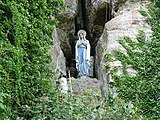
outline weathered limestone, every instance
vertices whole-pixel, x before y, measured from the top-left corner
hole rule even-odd
[[[111,10],[112,11],[110,7],[111,7],[109,3],[110,3],[110,0],[90,0],[92,1],[87,1],[86,4],[87,9],[86,10],[88,17],[88,21],[89,27],[88,29],[93,47],[95,47],[97,42],[103,31],[105,23],[106,22],[110,19],[112,19],[108,17],[111,16],[108,14],[111,14]]]
[[[78,95],[79,94],[80,94],[87,91],[87,90],[92,89],[93,90],[93,94],[96,90],[100,91],[101,81],[96,79],[96,78],[85,77],[83,78],[79,78],[77,79],[71,78],[72,80],[73,93]],[[99,96],[101,96],[100,94]]]
[[[52,59],[51,65],[53,65],[53,69],[56,71],[54,72],[63,73],[61,74],[66,75],[66,64],[64,55],[60,47],[59,39],[56,29],[53,34],[53,38],[54,38],[53,42],[53,46],[51,47],[50,51]]]
[[[141,7],[146,4],[150,3],[151,0],[113,0],[113,4],[112,2],[113,6],[113,8],[112,9],[114,13],[114,16],[117,16],[121,14],[125,11],[128,11],[132,9],[134,7],[135,9],[137,5],[135,4],[139,4]]]
[[[65,11],[61,12],[58,17],[59,23],[57,27],[57,30],[59,38],[58,38],[60,42],[60,44],[62,51],[63,51],[66,58],[66,59],[70,59],[71,55],[73,54],[71,48],[71,44],[70,44],[74,39],[75,28],[75,24],[74,22],[77,12],[77,5],[78,5],[76,0],[65,0],[65,3],[67,7],[66,7]]]
[[[101,89],[104,94],[109,90],[108,86],[105,86],[114,80],[111,77],[106,75],[106,68],[103,66],[106,62],[103,56],[103,52],[106,51],[114,57],[115,55],[114,49],[119,49],[125,53],[127,51],[119,44],[117,40],[125,35],[130,37],[134,39],[138,33],[138,29],[144,30],[146,37],[150,36],[151,32],[151,27],[145,22],[145,17],[140,14],[139,10],[144,9],[146,4],[150,1],[148,0],[85,0],[85,7],[82,12],[86,12],[82,23],[88,25],[84,25],[88,35],[90,35],[89,37],[90,43],[92,47],[92,55],[96,55],[94,57],[95,69],[96,77],[103,82]],[[77,13],[78,11],[78,0],[66,0],[67,9],[58,16],[59,21],[60,21],[57,27],[58,40],[62,50],[64,52],[64,57],[61,53],[58,53],[54,59],[58,60],[57,56],[62,56],[60,62],[65,63],[65,56],[68,62],[72,62],[68,69],[69,69],[71,74],[75,75],[76,71],[75,72],[74,60],[71,59],[74,54],[73,45],[75,40],[76,32],[79,28],[75,27],[77,21],[75,19],[82,20],[79,18],[75,18],[82,13]],[[118,74],[122,74],[122,66],[120,61],[109,62],[110,65],[110,69],[114,68],[115,66],[118,67]],[[132,70],[132,66],[128,66],[127,70],[131,75],[136,75],[136,71]],[[62,66],[59,65],[62,71],[66,71],[66,68],[62,68],[66,65],[62,64]],[[54,61],[56,64],[55,60]]]
[[[102,54],[105,50],[106,51],[114,56],[115,56],[114,48],[115,49],[119,49],[125,53],[126,53],[126,51],[118,42],[119,37],[128,36],[134,39],[138,33],[138,31],[139,29],[144,30],[148,37],[151,33],[152,32],[150,26],[146,23],[145,18],[145,17],[140,14],[139,11],[143,6],[143,4],[139,4],[139,2],[130,2],[130,0],[123,4],[122,3],[121,10],[119,7],[117,16],[105,24],[105,28],[98,42],[96,49],[96,68],[98,68],[97,72],[98,78],[99,79],[103,80],[103,83],[109,83],[109,81],[113,81],[111,77],[109,76],[105,79],[100,76],[104,76],[102,70],[103,72],[105,68],[104,66],[105,62],[104,58]],[[117,66],[120,75],[122,67],[117,60],[115,63],[109,63],[112,69],[115,66]],[[130,65],[127,70],[127,71],[133,75],[137,74],[136,73],[136,71],[134,71]],[[102,86],[106,89],[107,85]],[[123,8],[125,9],[122,9]],[[106,95],[106,92],[105,93]]]

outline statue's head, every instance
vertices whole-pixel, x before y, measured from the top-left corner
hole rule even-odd
[[[78,37],[82,37],[82,35],[85,39],[86,35],[86,31],[84,30],[79,30],[78,33]]]

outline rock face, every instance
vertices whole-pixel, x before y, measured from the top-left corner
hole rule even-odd
[[[92,89],[94,91],[95,90],[99,90],[100,92],[101,81],[96,79],[97,78],[91,78],[88,77],[84,78],[72,79],[72,83],[73,91],[74,94],[79,94],[84,92],[90,89]],[[99,96],[101,96],[100,94]]]
[[[145,18],[145,17],[140,14],[139,11],[143,6],[144,8],[145,3],[141,3],[137,1],[131,2],[131,0],[129,0],[125,2],[124,1],[120,1],[124,4],[120,5],[119,4],[120,8],[116,8],[118,6],[115,2],[116,7],[115,5],[113,8],[115,7],[117,12],[117,15],[115,12],[115,17],[105,24],[105,28],[98,42],[96,49],[96,67],[98,68],[97,72],[98,76],[98,78],[102,80],[104,84],[103,89],[104,89],[105,92],[108,92],[105,90],[107,86],[105,84],[108,84],[110,80],[111,81],[112,81],[110,77],[108,76],[109,77],[105,79],[101,77],[104,73],[103,72],[105,68],[104,67],[104,58],[102,54],[105,50],[106,51],[114,56],[115,56],[114,49],[119,49],[125,53],[126,52],[124,48],[119,44],[117,40],[121,37],[126,36],[128,36],[132,38],[135,38],[138,33],[138,31],[139,29],[144,30],[144,31],[148,37],[151,33],[151,29],[150,26],[146,23]],[[120,72],[121,70],[121,63],[120,65],[118,61],[113,64],[114,63],[109,63],[112,64],[113,66],[117,66],[119,69]],[[136,72],[132,69],[130,68],[128,71],[132,74],[136,74]],[[121,2],[119,1],[117,0],[117,2]]]
[[[112,10],[110,2],[110,0],[90,0],[92,1],[87,1],[86,4],[86,10],[88,17],[88,27],[89,25],[88,29],[90,36],[91,42],[94,49],[95,49],[96,43],[98,42],[99,38],[101,35],[103,31],[105,23],[110,20],[112,16],[111,15]]]
[[[71,45],[71,44],[74,40],[75,29],[75,25],[74,21],[77,13],[77,5],[78,5],[76,0],[65,0],[65,3],[67,7],[66,7],[65,11],[61,12],[57,18],[58,18],[59,22],[58,26],[57,27],[57,32],[59,37],[58,40],[59,38],[61,48],[64,53],[65,56],[67,60],[70,59],[73,54],[72,52]]]
[[[90,41],[91,47],[91,53],[94,58],[94,74],[97,78],[103,82],[101,89],[105,95],[108,91],[107,84],[113,80],[110,76],[106,76],[106,69],[104,66],[105,62],[106,62],[103,56],[103,52],[106,51],[115,57],[114,49],[121,49],[125,54],[126,50],[116,41],[121,37],[125,35],[132,37],[130,38],[135,38],[137,34],[139,29],[144,30],[146,37],[150,36],[151,32],[150,26],[146,23],[145,18],[138,11],[146,7],[144,6],[149,3],[149,0],[65,0],[67,6],[66,10],[59,14],[58,18],[59,22],[57,29],[57,45],[60,46],[56,51],[54,57],[53,63],[65,73],[66,69],[65,66],[71,64],[68,69],[70,69],[71,74],[75,75],[76,71],[74,61],[74,50],[76,32],[80,29],[83,29],[87,31],[87,34]],[[121,74],[122,68],[120,61],[116,61],[113,63],[109,63],[112,67],[116,66],[119,68],[117,73]],[[128,72],[134,75],[137,73],[129,66]],[[57,59],[61,65],[56,63]],[[55,47],[54,50],[55,52]],[[66,61],[66,65],[65,64]]]
[[[68,64],[67,60],[69,61],[72,55],[73,55],[71,47],[71,42],[73,41],[75,30],[75,25],[74,20],[77,13],[77,4],[76,0],[65,0],[66,7],[65,11],[61,12],[57,17],[57,18],[59,21],[59,22],[54,33],[53,32],[54,44],[52,48],[51,47],[52,61],[52,65],[54,65],[55,71],[64,75],[66,75],[67,71],[66,64]],[[74,70],[75,72],[75,69]]]
[[[61,74],[66,75],[66,66],[65,61],[66,61],[63,53],[61,49],[59,39],[57,38],[59,38],[56,29],[53,34],[53,39],[54,37],[53,41],[54,45],[51,47],[50,51],[52,59],[51,66],[52,64],[55,71],[56,72],[63,73]]]

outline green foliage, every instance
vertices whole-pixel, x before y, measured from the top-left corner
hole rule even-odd
[[[0,93],[4,93],[12,97],[6,104],[11,108],[11,112],[8,116],[12,119],[15,119],[19,117],[23,117],[27,120],[35,116],[33,109],[37,103],[37,99],[41,99],[42,96],[51,96],[52,86],[51,79],[53,75],[52,71],[49,69],[48,65],[50,62],[50,56],[48,51],[52,43],[52,33],[58,20],[51,18],[54,16],[63,8],[63,0],[48,0],[50,1],[42,0],[18,0],[20,1],[14,0],[4,0],[0,2],[0,62]],[[4,108],[6,102],[2,102],[1,108]]]
[[[148,8],[148,12],[143,12],[145,11],[141,12],[148,17],[147,22],[151,25],[153,33],[152,34],[151,39],[147,39],[143,31],[140,31],[137,37],[136,41],[129,38],[130,37],[125,37],[119,41],[122,46],[127,50],[127,55],[119,51],[117,51],[117,59],[121,61],[123,66],[125,66],[123,72],[124,72],[119,78],[116,82],[116,86],[118,87],[118,91],[119,95],[120,96],[124,98],[128,101],[132,101],[134,105],[138,107],[140,113],[148,117],[148,119],[156,119],[160,118],[160,93],[159,95],[160,87],[160,55],[160,23],[160,9],[159,7],[155,7],[156,5],[157,4],[153,5],[155,6],[151,5]],[[128,65],[131,65],[133,69],[137,71],[137,75],[136,76],[132,76],[125,72]]]
[[[5,93],[0,93],[0,119],[4,119],[6,115],[9,115],[11,108],[10,109],[8,105],[7,107],[7,101],[11,100],[10,99],[10,95]]]
[[[127,102],[124,100],[117,97],[115,98],[111,97],[111,95],[107,97],[103,103],[103,108],[106,112],[103,113],[102,119],[105,120],[140,120],[144,119],[142,115],[141,117],[137,112],[137,108],[134,106],[133,105],[131,102]]]
[[[97,90],[88,90],[83,93],[84,94],[75,95],[68,93],[70,94],[56,94],[57,97],[56,98],[52,104],[50,104],[50,109],[52,105],[53,106],[57,108],[51,110],[54,115],[52,118],[53,119],[73,120],[100,120],[98,119],[105,120],[134,120],[143,119],[143,117],[138,114],[137,113],[137,108],[132,105],[132,104],[125,101],[121,99],[117,98],[108,97],[104,98],[105,99],[99,97],[99,91]]]

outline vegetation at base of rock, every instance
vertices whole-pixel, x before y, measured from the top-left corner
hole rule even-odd
[[[44,111],[49,107],[43,106],[44,98],[52,99],[51,94],[53,92],[52,87],[51,79],[53,75],[52,71],[49,69],[48,65],[51,61],[50,56],[48,51],[53,42],[52,33],[58,20],[51,18],[54,16],[61,10],[63,9],[64,5],[62,0],[4,0],[0,2],[0,63],[0,117],[2,118],[6,116],[13,120],[18,118],[29,119],[34,118],[38,116],[44,118],[51,118],[47,115],[54,115],[49,113],[51,111]],[[42,107],[35,111],[39,104],[42,105]],[[46,105],[50,104],[49,101]]]
[[[157,0],[154,5],[150,5],[147,12],[145,11],[141,11],[143,15],[147,15],[147,22],[151,25],[153,33],[152,34],[151,39],[148,39],[143,31],[140,31],[136,39],[137,40],[133,40],[127,36],[122,39],[119,41],[122,46],[127,50],[127,55],[126,55],[118,50],[117,52],[117,56],[116,58],[122,62],[123,68],[123,74],[118,77],[117,75],[113,74],[112,75],[116,80],[116,86],[118,90],[119,96],[119,97],[124,98],[127,102],[131,102],[138,108],[138,112],[144,116],[148,119],[156,119],[160,118],[160,92],[159,94],[160,88],[160,55],[160,33],[160,9],[158,6],[159,0]],[[132,76],[127,73],[126,68],[129,65],[131,65],[133,69],[137,71],[137,75],[136,76]]]
[[[85,90],[83,94],[77,95],[71,94],[73,93],[64,94],[60,93],[58,94],[56,93],[54,101],[56,103],[52,103],[52,105],[54,104],[55,109],[51,108],[55,111],[52,111],[55,113],[53,118],[52,119],[74,120],[76,119],[79,120],[100,120],[98,119],[105,120],[109,120],[113,119],[118,120],[125,120],[123,119],[130,120],[139,120],[139,119],[143,120],[143,117],[138,114],[137,114],[136,110],[137,112],[136,108],[131,108],[133,107],[129,105],[131,104],[125,101],[118,98],[113,98],[110,96],[109,100],[108,97],[104,98],[99,98],[99,96],[98,96],[100,91],[96,90],[88,89],[89,90]]]

